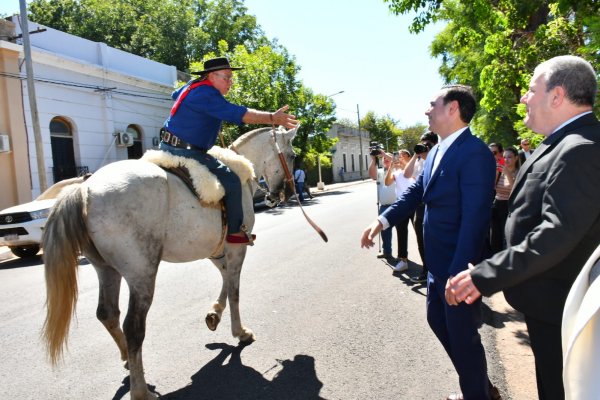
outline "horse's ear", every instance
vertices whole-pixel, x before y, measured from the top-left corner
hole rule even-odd
[[[299,123],[295,128],[288,130],[285,134],[287,140],[291,143],[294,138],[296,135],[300,125]]]

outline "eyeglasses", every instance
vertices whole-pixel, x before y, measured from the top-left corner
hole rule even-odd
[[[229,75],[219,74],[221,73],[216,73],[214,74],[220,77],[224,80],[228,82],[234,82],[234,80],[233,76]]]

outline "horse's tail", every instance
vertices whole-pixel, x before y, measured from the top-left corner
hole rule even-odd
[[[81,251],[91,243],[84,218],[84,199],[81,185],[75,185],[71,188],[67,188],[55,204],[46,223],[42,240],[47,295],[46,304],[47,313],[42,334],[51,363],[55,365],[62,356],[64,347],[66,346],[71,318],[75,311],[78,294],[77,274],[78,258]]]

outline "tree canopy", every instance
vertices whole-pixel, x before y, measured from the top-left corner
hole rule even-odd
[[[536,65],[545,60],[558,55],[569,54],[578,55],[589,60],[597,71],[600,66],[600,2],[585,0],[382,0],[388,4],[391,11],[397,14],[412,12],[417,13],[409,29],[415,33],[421,32],[428,24],[437,21],[447,21],[445,29],[437,35],[430,47],[431,55],[441,59],[440,73],[446,83],[462,83],[472,86],[479,100],[480,108],[473,122],[475,131],[487,141],[498,141],[510,145],[516,143],[518,137],[530,137],[535,144],[540,141],[539,135],[535,135],[523,125],[524,107],[518,105],[520,98],[527,89],[532,72]]]

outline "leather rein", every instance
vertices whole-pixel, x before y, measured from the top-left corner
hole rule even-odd
[[[301,203],[293,181],[293,178],[288,167],[284,156],[278,144],[276,138],[276,134],[275,127],[276,126],[272,125],[272,134],[275,147],[277,153],[286,177],[285,181],[289,186],[294,195],[299,206],[306,220],[321,237],[325,242],[328,242],[328,238],[324,232],[306,213],[303,208]]]

